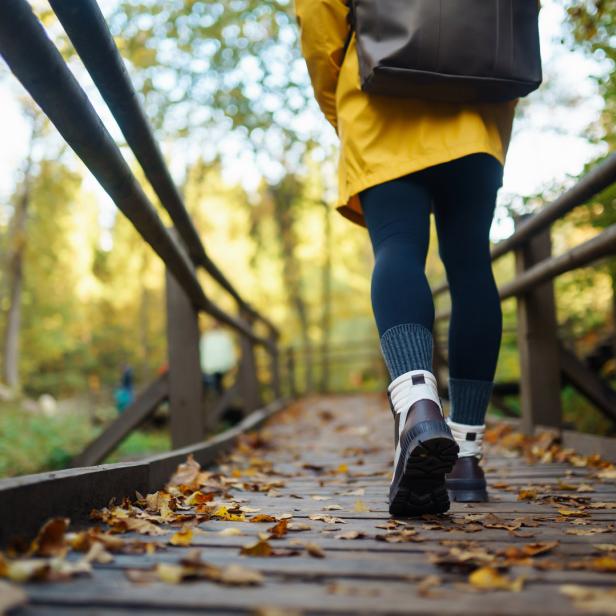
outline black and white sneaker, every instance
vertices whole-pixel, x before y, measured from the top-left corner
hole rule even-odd
[[[416,370],[400,375],[388,386],[388,396],[395,421],[395,447],[394,470],[389,493],[389,510],[392,515],[411,516],[427,513],[443,513],[449,509],[450,504],[445,484],[445,475],[451,471],[456,460],[459,448],[443,416],[434,375],[428,371]]]

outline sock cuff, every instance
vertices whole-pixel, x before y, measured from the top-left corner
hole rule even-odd
[[[486,412],[491,398],[494,382],[488,381],[454,378],[449,377],[449,394],[451,406],[451,412],[450,416],[452,421],[461,424],[477,426],[484,424]]]
[[[405,323],[387,329],[380,338],[381,349],[392,380],[409,371],[418,370],[432,371],[432,363],[433,341],[431,331],[419,323]]]

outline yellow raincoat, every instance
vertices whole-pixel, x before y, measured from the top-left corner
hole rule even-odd
[[[417,99],[369,95],[361,91],[354,35],[343,58],[343,50],[348,31],[347,15],[348,9],[344,0],[295,0],[296,15],[300,26],[301,45],[317,100],[322,111],[336,130],[340,140],[338,211],[352,221],[365,226],[358,194],[362,190],[425,168],[475,153],[488,153],[504,164],[510,138],[516,102],[466,105],[425,101]]]

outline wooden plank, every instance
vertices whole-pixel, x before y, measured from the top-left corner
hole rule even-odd
[[[168,348],[168,392],[170,412],[170,426],[172,446],[178,448],[197,442],[204,437],[206,425],[203,403],[203,384],[199,352],[200,335],[197,311],[186,294],[168,269],[166,275],[167,344]],[[176,232],[174,238],[179,245]]]
[[[46,519],[56,516],[66,516],[79,523],[85,521],[91,509],[103,507],[113,498],[133,497],[136,490],[144,494],[161,488],[168,480],[174,470],[190,453],[203,465],[209,464],[221,453],[229,448],[241,434],[256,428],[270,417],[286,407],[285,400],[275,402],[252,414],[233,428],[205,441],[201,444],[146,458],[137,462],[104,465],[37,474],[0,480],[0,545],[15,537],[30,537]]]
[[[241,609],[253,614],[256,608],[275,607],[288,614],[296,610],[332,614],[467,614],[491,616],[518,616],[522,613],[531,616],[561,616],[574,613],[570,602],[551,584],[529,582],[525,592],[516,594],[499,592],[487,594],[461,590],[453,585],[444,585],[436,599],[418,594],[418,584],[424,576],[409,574],[407,579],[392,581],[339,578],[333,585],[321,583],[318,577],[303,580],[268,577],[264,586],[236,588],[220,586],[210,582],[196,582],[180,585],[156,583],[140,585],[132,584],[120,572],[106,571],[98,574],[95,580],[81,579],[70,583],[71,592],[66,592],[66,585],[31,585],[27,588],[34,602],[54,606],[69,606],[134,607],[140,609],[190,609],[194,610]]]
[[[158,408],[161,403],[167,399],[168,393],[168,378],[166,373],[161,375],[137,396],[136,400],[105,429],[102,434],[93,441],[78,455],[71,462],[71,467],[90,466],[101,463],[108,454],[112,452],[131,431],[135,429]]]
[[[549,281],[517,298],[518,345],[520,358],[520,398],[522,414],[521,425],[523,432],[530,434],[536,425],[560,427],[562,419],[560,396],[560,359],[553,283]],[[551,256],[551,243],[549,231],[537,235],[516,252],[516,272],[519,276],[536,264]]]
[[[610,437],[605,437],[568,430],[562,430],[562,437],[563,446],[574,449],[583,455],[592,455],[597,454],[606,460],[611,461],[616,463],[616,438]]]

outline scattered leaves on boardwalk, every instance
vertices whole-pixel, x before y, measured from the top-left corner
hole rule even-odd
[[[450,514],[412,519],[389,519],[385,494],[392,462],[391,421],[382,399],[373,396],[307,400],[280,415],[260,432],[242,437],[233,451],[215,468],[203,469],[190,457],[179,467],[163,490],[108,505],[91,513],[92,525],[72,529],[65,518],[50,519],[28,545],[11,545],[0,556],[0,591],[0,608],[24,602],[21,588],[40,605],[75,605],[85,595],[112,615],[114,607],[146,604],[181,611],[224,604],[230,611],[283,609],[281,613],[365,611],[372,613],[578,613],[615,613],[616,534],[616,467],[595,456],[586,457],[561,449],[551,433],[530,439],[501,424],[488,431],[489,452],[485,464],[489,476],[491,503],[454,505]],[[109,583],[119,590],[109,598]]]

